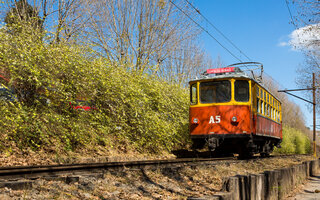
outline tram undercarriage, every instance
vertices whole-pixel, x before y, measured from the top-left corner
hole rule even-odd
[[[280,148],[281,139],[272,137],[261,136],[250,134],[221,134],[217,135],[206,135],[192,136],[193,146],[192,144],[192,149],[197,150],[206,148],[215,154],[226,154],[224,155],[233,154],[239,154],[240,157],[249,157],[254,155],[260,153],[261,156],[268,156],[273,150],[275,146]]]

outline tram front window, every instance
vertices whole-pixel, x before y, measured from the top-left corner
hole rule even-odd
[[[223,81],[219,81],[205,82],[201,82],[200,85],[200,97],[201,103],[216,103],[229,102],[231,99],[231,85],[230,81],[225,81],[227,80]]]
[[[248,102],[249,100],[249,85],[248,81],[244,80],[236,80],[234,84],[235,90],[235,100],[239,102]]]
[[[191,85],[190,90],[190,101],[191,105],[193,105],[197,104],[197,84],[195,83]]]

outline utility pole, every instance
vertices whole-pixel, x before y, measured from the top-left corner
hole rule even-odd
[[[285,93],[295,97],[308,103],[313,104],[313,154],[315,158],[316,156],[316,94],[315,77],[315,73],[313,73],[312,76],[312,88],[297,89],[283,90],[278,90],[278,92],[285,92]],[[313,100],[312,102],[310,101],[293,94],[289,93],[289,91],[301,91],[303,90],[312,90],[313,92]]]
[[[313,80],[312,88],[313,92],[313,154],[315,158],[316,156],[316,102],[315,89],[316,91],[315,84],[315,75],[313,72],[312,76]]]

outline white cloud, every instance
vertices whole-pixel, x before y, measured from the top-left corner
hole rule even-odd
[[[281,42],[277,45],[283,47],[283,46],[287,46],[291,45],[287,42]]]
[[[319,51],[320,49],[320,23],[318,24],[310,25],[297,29],[290,34],[290,39],[289,43],[292,48],[298,50],[304,50]]]

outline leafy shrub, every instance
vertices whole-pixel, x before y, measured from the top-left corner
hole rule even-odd
[[[52,44],[44,42],[36,35],[22,32],[13,37],[7,29],[3,28],[0,31],[0,72],[5,72],[10,78],[8,86],[15,89],[19,101],[15,103],[1,102],[0,109],[3,113],[0,122],[1,146],[5,147],[6,142],[11,141],[21,148],[30,147],[36,149],[74,150],[78,148],[94,148],[99,145],[108,148],[120,147],[133,148],[147,152],[157,152],[171,149],[178,145],[182,145],[187,142],[188,123],[188,96],[186,90],[177,85],[167,83],[150,75],[132,71],[127,67],[120,66],[105,59],[95,57],[95,52],[89,48],[68,44]],[[69,103],[79,98],[94,101],[97,109],[85,113],[70,109]]]
[[[311,152],[311,146],[309,138],[304,134],[300,131],[293,128],[288,127],[284,127],[283,130],[283,140],[281,144],[281,148],[277,148],[276,147],[275,152],[285,154],[306,154]]]

